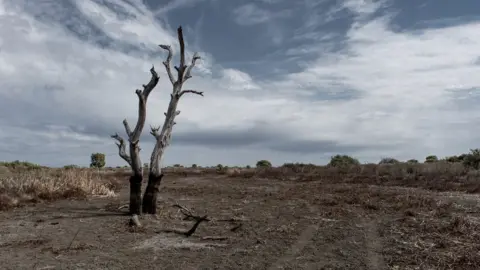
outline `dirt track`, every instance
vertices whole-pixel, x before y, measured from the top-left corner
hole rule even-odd
[[[126,208],[122,208],[128,201],[125,188],[117,198],[93,198],[81,201],[69,200],[37,205],[0,213],[0,262],[1,269],[257,269],[480,269],[480,214],[477,196],[452,193],[436,193],[417,189],[341,184],[335,185],[318,182],[296,182],[231,178],[220,176],[207,177],[167,178],[163,182],[162,195],[159,204],[161,215],[155,218],[142,217],[144,228],[132,233],[127,225]],[[189,230],[193,221],[185,221],[177,208],[171,206],[176,203],[186,206],[199,215],[207,214],[211,221],[200,225],[196,233],[189,238],[163,230]],[[240,229],[231,230],[241,224]]]

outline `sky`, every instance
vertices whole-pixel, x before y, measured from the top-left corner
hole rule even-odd
[[[277,165],[289,162],[327,163],[333,154],[348,154],[363,162],[377,162],[386,156],[404,160],[415,158],[421,160],[432,154],[441,157],[463,153],[480,146],[480,20],[478,0],[447,1],[443,0],[242,0],[0,0],[0,161],[24,160],[48,166],[79,165],[88,166],[92,152],[106,153],[107,166],[122,166],[127,164],[119,157],[115,141],[109,137],[116,132],[125,137],[122,121],[125,117],[133,127],[136,121],[138,101],[134,91],[150,80],[149,69],[154,65],[160,76],[160,82],[149,97],[147,121],[141,143],[142,162],[148,163],[155,139],[149,134],[149,125],[162,125],[172,87],[162,63],[167,55],[158,44],[172,45],[176,57],[179,51],[176,29],[181,25],[184,30],[188,60],[197,51],[201,57],[183,88],[204,91],[204,97],[186,94],[180,101],[171,144],[165,155],[164,164],[233,165],[254,165],[258,160],[266,159]]]

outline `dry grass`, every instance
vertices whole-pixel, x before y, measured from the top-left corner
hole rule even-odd
[[[364,184],[373,184],[385,186],[394,186],[415,187],[438,191],[460,191],[470,193],[480,193],[480,172],[476,170],[470,170],[466,168],[460,163],[450,163],[441,161],[434,163],[412,164],[403,163],[397,164],[384,164],[380,165],[374,164],[357,165],[341,168],[323,166],[305,165],[301,165],[266,168],[225,168],[220,170],[215,167],[203,168],[181,168],[169,167],[164,170],[167,175],[174,175],[184,177],[193,176],[212,175],[216,174],[239,178],[275,179],[275,180],[304,182],[307,181],[320,181],[324,183],[341,183]]]
[[[123,189],[119,196],[105,204],[105,200],[63,201],[48,205],[40,204],[28,211],[11,211],[0,213],[12,220],[31,220],[25,224],[39,227],[23,227],[25,239],[12,239],[9,247],[12,255],[24,251],[24,258],[29,258],[32,248],[42,251],[46,246],[62,252],[70,259],[84,262],[100,250],[109,249],[108,262],[121,266],[129,263],[138,268],[153,268],[144,263],[178,266],[201,260],[205,268],[232,268],[242,263],[244,268],[265,269],[284,255],[286,261],[280,261],[287,269],[303,269],[319,265],[326,269],[480,269],[480,196],[465,193],[480,193],[479,171],[465,169],[461,164],[439,162],[430,164],[367,165],[338,168],[299,165],[287,167],[258,169],[234,168],[166,168],[161,191],[160,213],[156,218],[144,217],[145,228],[132,235],[127,233],[124,217],[117,216],[119,207],[128,202],[128,188]],[[106,193],[102,186],[114,191],[120,182],[124,188],[128,186],[129,169],[78,169],[64,170],[58,169],[12,170],[8,167],[0,178],[0,187],[19,198],[24,194],[37,198],[50,199]],[[187,230],[192,225],[171,205],[180,203],[200,215],[208,214],[212,221],[201,225],[196,235],[188,240],[164,234],[163,229]],[[88,244],[89,248],[78,253],[68,252],[56,246],[54,239],[47,243],[42,243],[60,228],[69,229],[71,234],[82,230],[77,244]],[[150,252],[118,250],[110,247],[126,247],[133,241],[138,246],[162,250],[162,256],[158,256],[158,263],[139,256],[151,256]],[[33,228],[46,230],[36,243],[28,234]],[[220,242],[203,241],[202,236],[227,236],[227,240]],[[63,216],[53,225],[47,222],[35,226],[39,219],[49,220],[50,216]],[[230,231],[235,224],[219,221],[233,219],[242,224],[242,228],[235,232]],[[308,236],[303,248],[293,251],[304,235]],[[8,230],[12,224],[6,218],[2,230]],[[111,234],[117,234],[116,243],[112,244]],[[6,179],[17,179],[17,184],[7,183]],[[208,243],[221,243],[222,246],[204,246]],[[18,234],[16,226],[10,233]],[[28,260],[18,259],[20,264]],[[111,258],[122,258],[115,262]],[[104,208],[115,212],[107,213]],[[384,266],[375,268],[375,264]]]
[[[0,210],[3,210],[22,205],[27,202],[36,202],[42,200],[52,200],[64,198],[83,198],[90,195],[113,196],[118,188],[118,184],[112,179],[106,179],[101,172],[89,169],[57,169],[39,168],[33,169],[0,167]]]
[[[466,169],[461,163],[436,162],[427,164],[408,164],[404,163],[392,165],[386,164],[382,165],[370,164],[338,168],[324,166],[304,165],[295,165],[272,168],[241,168],[235,167],[219,169],[215,167],[197,168],[169,167],[164,170],[167,175],[185,177],[191,176],[222,175],[235,178],[276,179],[274,180],[304,182],[319,181],[326,184],[372,184],[384,186],[393,186],[414,187],[437,191],[460,191],[470,193],[480,193],[480,172]],[[48,200],[73,197],[84,197],[90,195],[112,195],[119,186],[129,183],[126,179],[130,173],[129,169],[121,168],[114,169],[110,168],[100,169],[56,169],[41,167],[24,166],[17,164],[13,166],[0,166],[0,209],[7,209],[13,206],[17,206],[29,201]]]

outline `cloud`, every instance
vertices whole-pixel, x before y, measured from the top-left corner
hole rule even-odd
[[[203,59],[193,71],[193,78],[186,83],[185,88],[205,91],[205,97],[190,95],[181,100],[171,148],[167,152],[166,163],[229,164],[252,164],[259,159],[269,159],[275,164],[298,161],[324,163],[335,153],[351,154],[365,161],[378,161],[381,157],[392,156],[401,159],[416,158],[421,159],[428,154],[449,155],[465,152],[478,142],[480,112],[477,108],[479,80],[480,38],[476,33],[480,23],[473,21],[409,30],[403,28],[396,23],[397,13],[386,12],[388,2],[360,1],[308,1],[303,2],[310,12],[301,18],[297,4],[289,6],[288,1],[267,4],[278,7],[260,9],[258,1],[245,4],[235,14],[241,25],[233,24],[231,16],[223,16],[236,7],[233,3],[216,2],[223,14],[212,13],[184,18],[187,31],[187,54],[190,58],[194,50],[198,50]],[[152,63],[162,78],[149,99],[147,126],[162,124],[171,88],[162,64],[165,54],[158,48],[158,44],[170,44],[178,52],[175,32],[140,0],[118,1],[108,0],[58,1],[4,0],[0,3],[0,143],[0,160],[24,159],[48,165],[87,164],[91,152],[107,153],[107,162],[112,165],[123,164],[109,135],[115,132],[123,133],[121,121],[126,117],[132,126],[136,119],[137,103],[134,91],[149,80]],[[209,41],[214,36],[223,35],[234,40],[229,48],[232,59],[241,63],[254,62],[251,66],[236,69],[224,61]],[[311,25],[291,36],[281,23],[284,18],[299,26],[307,24],[307,17],[315,14],[325,18],[330,14],[335,20]],[[153,140],[146,129],[142,141],[142,157],[146,163]],[[172,1],[166,13],[196,4],[192,2]],[[218,32],[205,30],[200,43],[195,35],[197,22],[203,30],[225,24]],[[271,50],[274,28],[267,27],[270,23],[280,29],[275,52]],[[243,43],[246,29],[256,36],[262,36],[264,40],[251,39],[249,43]],[[249,59],[249,55],[261,55],[259,59]]]
[[[172,0],[167,3],[168,4],[162,5],[161,5],[152,13],[155,15],[162,15],[172,11],[176,9],[187,7],[192,7],[203,2],[207,2],[204,0]],[[210,1],[215,1],[213,0],[207,0]]]
[[[292,13],[288,10],[284,10],[273,12],[263,9],[259,7],[253,3],[248,3],[250,4],[245,4],[233,10],[233,14],[235,17],[235,22],[240,25],[244,25],[248,26],[267,22],[277,18],[282,18],[289,17]]]

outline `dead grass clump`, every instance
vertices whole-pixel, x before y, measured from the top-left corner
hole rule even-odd
[[[105,182],[95,171],[88,169],[69,170],[43,169],[37,170],[25,171],[5,176],[0,176],[0,208],[5,209],[16,206],[26,201],[45,200],[51,200],[75,197],[84,197],[90,195],[112,196],[115,194],[116,184],[112,182]]]
[[[473,217],[468,217],[463,214],[459,214],[453,203],[447,202],[435,202],[429,199],[423,201],[419,195],[417,200],[412,197],[409,209],[405,211],[402,218],[395,218],[382,225],[382,234],[385,238],[383,254],[388,265],[393,268],[400,266],[404,269],[417,269],[419,261],[423,269],[480,269],[480,226],[479,221]]]

